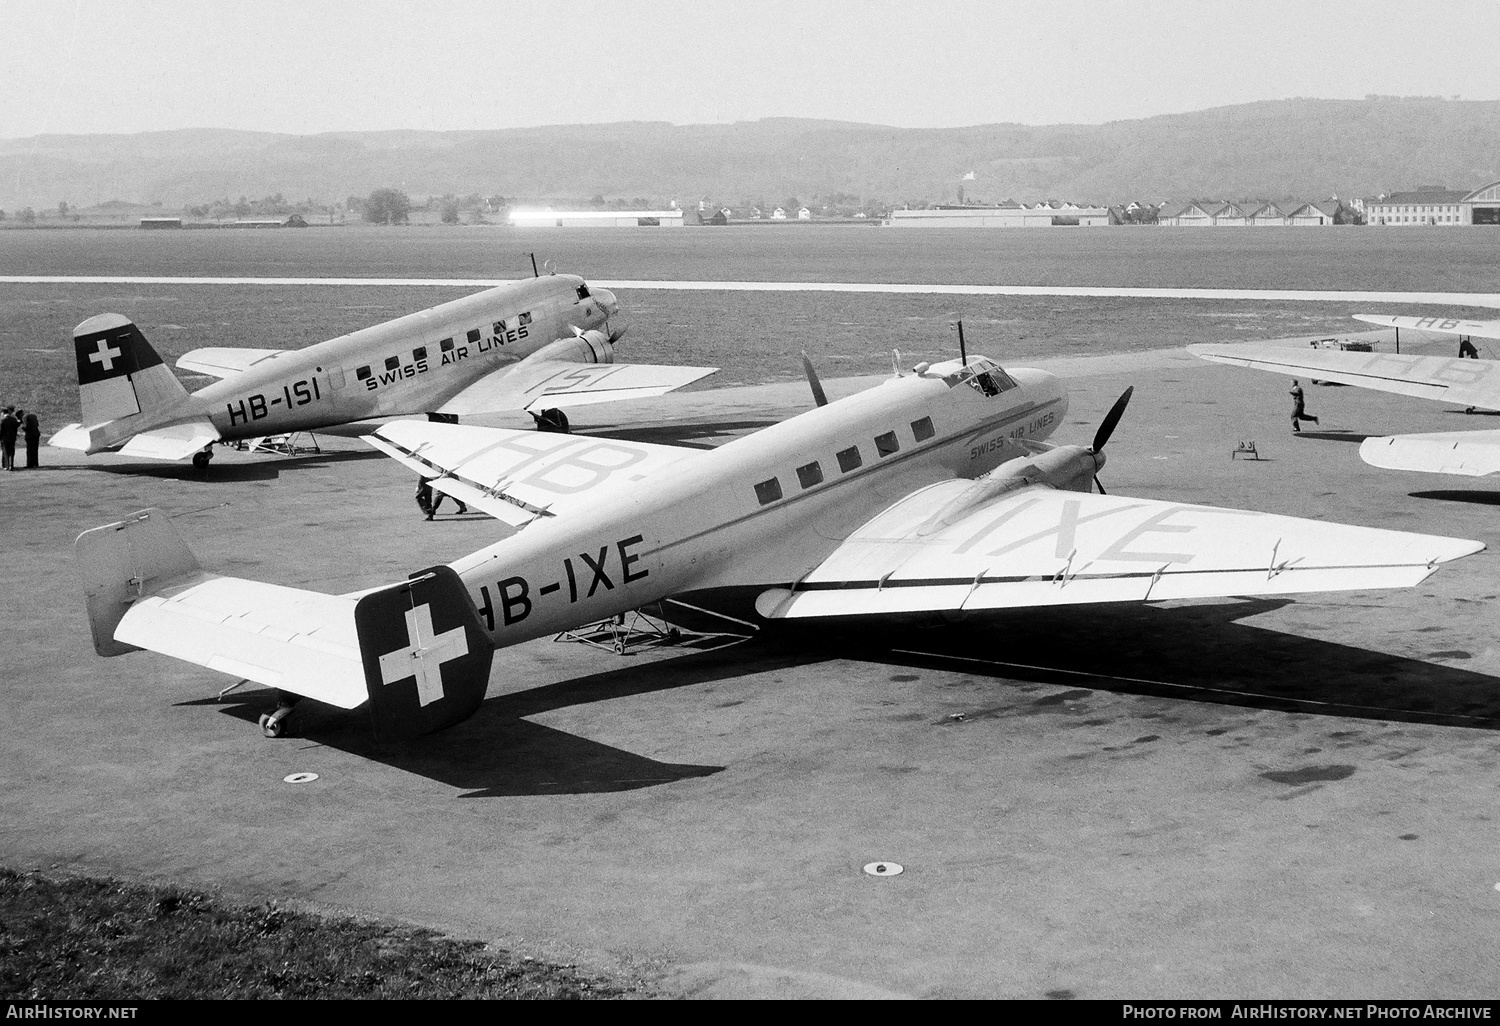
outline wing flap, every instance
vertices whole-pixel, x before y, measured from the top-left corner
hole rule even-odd
[[[1366,463],[1382,468],[1472,476],[1485,476],[1500,472],[1500,431],[1474,431],[1470,432],[1444,432],[1367,438],[1361,443],[1360,456]]]
[[[444,403],[437,412],[462,416],[510,410],[558,408],[662,395],[716,372],[717,368],[623,364],[577,364],[555,360],[535,361],[529,360],[495,372],[476,382]]]
[[[191,351],[178,358],[176,365],[180,370],[222,378],[231,377],[266,361],[286,355],[287,350],[250,348],[208,347]]]
[[[1480,542],[1326,523],[1270,514],[1056,490],[1042,486],[1028,486],[979,504],[961,518],[951,516],[952,502],[968,483],[948,482],[915,492],[864,525],[791,589],[774,589],[762,595],[756,608],[771,618],[1136,601],[1412,586],[1427,577],[1440,563],[1483,549]]]
[[[596,499],[599,489],[637,480],[668,465],[699,454],[699,450],[671,446],[578,435],[500,429],[415,421],[398,421],[383,426],[365,440],[424,477],[433,477],[432,486],[513,526],[521,527],[540,516],[552,516]]]
[[[167,426],[140,432],[132,436],[119,451],[124,455],[150,459],[177,460],[189,457],[220,438],[220,433],[210,422],[203,420]]]
[[[116,640],[348,709],[356,708],[369,699],[353,616],[357,600],[201,572],[179,578],[168,586],[133,602],[113,632]]]

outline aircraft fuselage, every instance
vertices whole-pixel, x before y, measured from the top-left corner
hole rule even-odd
[[[603,326],[619,307],[608,291],[590,292],[582,278],[570,275],[551,275],[509,283],[295,351],[290,350],[191,394],[187,401],[151,420],[132,422],[125,436],[172,424],[208,419],[225,442],[314,429],[356,421],[431,412],[482,377],[520,361],[560,338]]]
[[[631,451],[606,439],[580,437],[575,445],[551,452],[521,473],[530,485],[565,493],[583,481],[591,485],[589,514],[537,519],[518,533],[454,563],[496,645],[506,646],[609,617],[676,594],[749,578],[772,584],[794,582],[817,565],[835,545],[882,509],[922,486],[957,477],[974,478],[1031,451],[1024,443],[1042,441],[1060,425],[1067,408],[1067,395],[1054,375],[1026,369],[991,379],[1006,386],[990,395],[957,360],[895,379],[638,478],[631,477]],[[815,533],[787,528],[814,522]]]

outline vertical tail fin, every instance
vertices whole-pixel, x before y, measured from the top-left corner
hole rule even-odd
[[[437,566],[414,575],[410,580],[362,596],[354,612],[376,738],[392,740],[435,731],[464,720],[479,708],[488,686],[494,645],[481,625],[471,597],[461,579],[450,566]]]
[[[82,427],[91,430],[111,422],[135,420],[121,430],[102,433],[98,441],[104,445],[118,441],[188,398],[188,393],[133,322],[120,314],[110,313],[92,317],[75,327],[74,339],[82,414]]]

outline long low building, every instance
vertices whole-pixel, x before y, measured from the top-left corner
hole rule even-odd
[[[891,227],[1011,227],[1108,226],[1109,210],[1103,207],[1039,203],[1033,206],[1023,204],[990,206],[942,206],[913,210],[893,210],[883,224]]]
[[[651,211],[624,211],[602,210],[576,211],[522,210],[510,212],[510,222],[518,227],[684,227],[683,211],[678,209]]]
[[[1500,224],[1500,182],[1493,182],[1472,191],[1450,190],[1439,187],[1425,187],[1411,191],[1394,193],[1364,201],[1367,223],[1371,225],[1394,226],[1452,226],[1482,224]]]

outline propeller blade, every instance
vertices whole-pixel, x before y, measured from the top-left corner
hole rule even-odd
[[[802,355],[803,368],[811,389],[816,406],[821,407],[827,405],[828,401],[824,392],[817,374],[807,353],[803,350]]]
[[[1107,494],[1107,493],[1097,473],[1094,477],[1094,482],[1100,494]]]
[[[1125,390],[1109,411],[1101,423],[1097,431],[1091,449],[1097,453],[1102,449],[1114,431],[1126,408],[1133,393],[1133,384]]]

